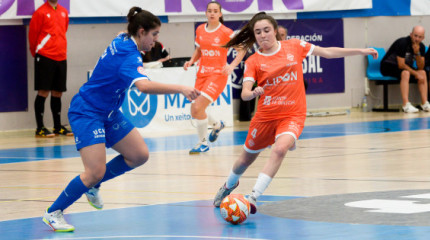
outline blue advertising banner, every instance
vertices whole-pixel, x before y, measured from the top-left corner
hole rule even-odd
[[[0,26],[0,84],[0,112],[27,111],[28,107],[27,84],[26,40],[26,31],[25,26]]]
[[[344,47],[343,28],[343,19],[303,19],[299,20],[278,20],[278,24],[288,28],[288,34],[287,39],[292,38],[297,38],[322,47]],[[334,93],[339,93],[344,92],[345,88],[344,65],[344,59],[326,59],[315,56],[308,56],[303,63],[304,80],[308,82],[307,94]],[[243,61],[235,70],[232,76],[233,98],[237,99],[240,98],[243,70],[244,65]],[[226,26],[234,30],[238,30],[247,23],[244,21],[232,21],[230,22],[224,22]],[[235,50],[230,49],[227,62],[231,62],[237,54]]]

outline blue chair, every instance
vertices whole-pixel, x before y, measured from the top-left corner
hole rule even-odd
[[[384,57],[386,53],[384,48],[372,47],[373,48],[378,52],[378,58],[376,59],[372,59],[374,58],[370,55],[367,56],[368,65],[366,71],[367,79],[371,81],[375,81],[375,84],[379,85],[383,85],[383,108],[381,109],[373,108],[372,111],[387,112],[397,112],[400,110],[396,109],[389,109],[388,106],[388,85],[391,84],[399,83],[399,79],[394,77],[388,76],[384,76],[380,71],[380,66],[382,58]]]

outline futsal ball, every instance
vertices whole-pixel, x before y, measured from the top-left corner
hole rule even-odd
[[[230,194],[222,200],[220,207],[221,215],[227,222],[234,224],[239,224],[245,221],[247,218],[249,214],[250,210],[250,205],[247,199],[241,194]]]

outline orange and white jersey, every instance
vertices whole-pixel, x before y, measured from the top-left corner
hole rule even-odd
[[[208,31],[206,28],[206,23],[198,26],[196,33],[195,45],[201,48],[201,54],[197,76],[197,77],[202,76],[208,75],[216,73],[221,73],[223,68],[227,63],[227,57],[228,49],[221,47],[227,43],[233,36],[233,30],[227,27],[220,23],[218,27],[214,30]]]
[[[258,51],[245,61],[244,81],[250,81],[257,82],[257,85],[264,88],[264,94],[259,97],[256,114],[254,115],[255,121],[262,122],[285,118],[287,116],[301,116],[306,117],[306,99],[304,86],[302,62],[304,58],[312,53],[314,45],[298,39],[292,39],[279,42],[278,50],[271,54],[265,54]]]

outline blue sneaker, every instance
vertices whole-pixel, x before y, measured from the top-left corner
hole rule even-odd
[[[220,128],[218,129],[213,129],[209,136],[209,141],[211,142],[215,142],[217,139],[221,130],[225,127],[224,123],[221,119],[220,122]]]
[[[200,144],[198,144],[193,148],[189,151],[189,154],[198,154],[203,152],[207,152],[209,150],[209,146],[204,144],[198,143]]]

